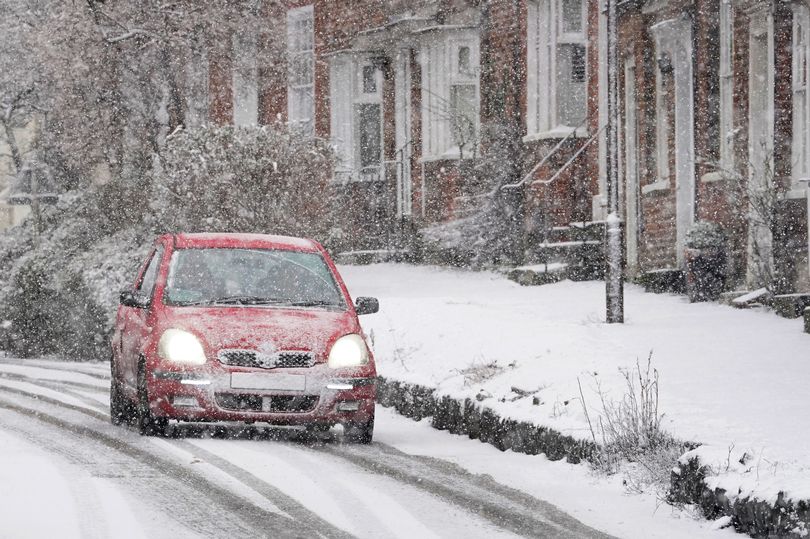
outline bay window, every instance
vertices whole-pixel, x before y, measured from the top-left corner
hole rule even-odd
[[[734,10],[731,0],[722,0],[720,7],[720,36],[719,83],[720,101],[719,120],[720,150],[720,169],[726,175],[733,170],[734,126],[733,121],[734,99],[733,53],[734,34],[733,30]]]
[[[530,0],[528,4],[527,41],[527,131],[528,135],[559,134],[580,126],[586,117],[587,101],[587,0]]]
[[[793,182],[797,187],[802,180],[810,180],[810,102],[808,102],[808,58],[810,54],[810,40],[807,35],[810,30],[810,11],[807,6],[795,4],[794,9],[793,32],[793,68],[792,81],[793,103]]]
[[[293,9],[287,11],[287,34],[288,80],[287,96],[288,100],[288,122],[290,127],[309,135],[313,134],[314,106],[314,34],[313,7],[311,5]]]

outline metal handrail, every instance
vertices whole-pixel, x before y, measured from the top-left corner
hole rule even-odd
[[[565,137],[556,144],[549,153],[546,154],[541,161],[534,166],[519,182],[512,184],[507,184],[502,186],[501,189],[513,189],[518,188],[525,184],[535,173],[542,166],[570,139],[574,137],[579,129],[584,126],[587,120],[587,117]]]
[[[606,125],[601,128],[593,135],[586,142],[562,167],[558,169],[556,173],[548,180],[535,180],[529,185],[542,184],[550,184],[566,170],[597,138],[605,129],[608,126]]]

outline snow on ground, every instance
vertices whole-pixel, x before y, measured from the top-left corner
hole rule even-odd
[[[526,455],[508,451],[503,453],[489,445],[470,440],[466,436],[454,435],[432,429],[427,419],[417,423],[396,414],[391,410],[378,407],[375,439],[409,454],[426,456],[448,460],[473,473],[490,475],[497,482],[525,492],[539,499],[549,500],[562,510],[583,522],[617,537],[645,539],[685,537],[692,539],[705,538],[741,537],[729,529],[720,530],[715,522],[708,522],[687,511],[679,510],[664,504],[652,494],[627,495],[619,477],[597,477],[586,467],[561,461],[552,462],[541,455]]]
[[[660,410],[665,413],[664,427],[682,439],[708,444],[700,450],[705,458],[728,469],[729,458],[747,453],[748,461],[731,483],[747,482],[747,492],[771,499],[780,488],[794,498],[810,498],[809,429],[805,428],[810,406],[806,388],[810,380],[809,335],[803,333],[800,320],[784,320],[767,311],[741,310],[717,304],[690,304],[684,296],[647,294],[634,285],[626,288],[626,324],[605,325],[603,282],[565,282],[537,287],[522,287],[495,273],[389,264],[366,266],[342,266],[340,270],[353,296],[370,295],[380,298],[381,312],[360,319],[373,344],[381,376],[436,387],[440,393],[465,398],[481,393],[482,404],[505,416],[549,426],[576,437],[591,438],[577,386],[580,380],[592,418],[600,410],[597,385],[617,399],[623,394],[624,384],[619,368],[631,368],[652,354],[652,364],[660,372]],[[533,395],[539,397],[540,405],[533,405]],[[512,387],[528,393],[514,393]]]

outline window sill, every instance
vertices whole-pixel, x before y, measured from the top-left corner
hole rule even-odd
[[[423,156],[419,161],[421,163],[426,163],[440,161],[458,161],[462,159],[458,148],[454,148],[440,155]],[[469,151],[470,152],[465,151],[463,159],[472,159],[477,152]]]
[[[525,143],[544,140],[555,139],[561,139],[571,135],[572,131],[574,132],[573,137],[576,138],[586,138],[588,134],[587,128],[581,127],[575,129],[570,127],[561,126],[548,131],[537,133],[529,134],[523,137],[522,141]]]
[[[716,171],[714,172],[710,172],[703,175],[700,179],[701,183],[707,184],[724,182],[728,178],[721,172]]]
[[[641,190],[642,194],[647,194],[657,192],[666,191],[670,190],[670,184],[669,180],[659,180],[647,185],[642,186]]]
[[[798,185],[794,183],[790,190],[786,191],[784,194],[784,200],[794,200],[803,199],[807,197],[808,188],[800,184]]]

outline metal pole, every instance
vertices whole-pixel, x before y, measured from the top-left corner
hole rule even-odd
[[[623,256],[622,222],[619,213],[619,174],[618,135],[619,131],[618,80],[618,36],[616,0],[606,0],[607,16],[607,82],[608,86],[607,121],[608,128],[606,161],[607,169],[607,183],[608,213],[606,225],[606,323],[624,323]]]

